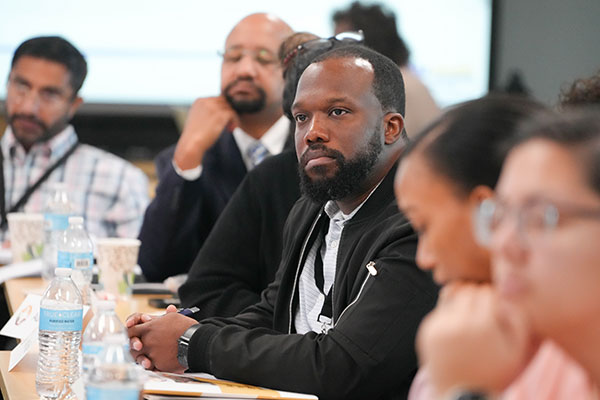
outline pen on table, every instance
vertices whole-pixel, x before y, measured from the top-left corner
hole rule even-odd
[[[177,311],[180,314],[190,317],[194,314],[200,311],[201,310],[197,307],[192,307],[190,308],[182,308]]]

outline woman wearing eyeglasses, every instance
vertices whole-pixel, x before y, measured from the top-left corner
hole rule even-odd
[[[568,111],[562,115],[541,116],[524,127],[503,168],[496,198],[482,206],[479,219],[483,239],[490,247],[494,263],[494,281],[499,297],[489,305],[500,308],[496,318],[488,319],[479,333],[490,325],[504,326],[504,334],[487,347],[504,343],[531,342],[539,338],[551,339],[583,367],[586,373],[588,392],[561,393],[560,399],[599,399],[597,387],[600,380],[600,297],[597,292],[600,279],[598,236],[600,232],[600,109]],[[490,352],[484,350],[475,360],[475,365],[492,365],[494,370],[507,367]],[[540,380],[537,390],[530,391],[530,398],[541,398],[545,385],[553,383]],[[511,358],[518,359],[528,347],[516,346],[510,349]],[[460,318],[467,311],[461,307],[451,307],[453,317]],[[478,383],[469,379],[462,379],[463,384]],[[471,295],[473,301],[485,296]],[[515,324],[507,323],[515,315]],[[480,315],[488,310],[482,307]],[[458,296],[453,300],[464,301]]]
[[[441,331],[460,332],[459,337],[468,338],[467,332],[463,332],[463,324],[447,320],[445,309],[454,298],[454,294],[463,290],[485,291],[488,298],[494,298],[495,294],[490,287],[490,252],[475,241],[474,211],[482,200],[491,198],[508,148],[506,142],[514,138],[517,124],[543,109],[540,105],[524,99],[503,96],[484,98],[460,105],[446,113],[416,138],[402,160],[396,179],[396,193],[400,207],[406,214],[419,234],[417,261],[421,268],[431,270],[437,282],[445,286],[441,293],[438,307],[426,321],[420,335],[421,351],[430,333]],[[532,381],[545,374],[542,367],[551,366],[553,374],[569,377],[556,384],[550,385],[556,391],[586,389],[586,383],[579,367],[573,363],[554,345],[546,344],[533,356],[539,347],[523,338],[521,359],[504,372],[477,366],[481,381],[488,379],[494,383],[491,389],[497,392],[504,391],[503,399],[540,398],[527,396]],[[446,343],[440,338],[435,347],[428,344],[421,354],[422,367],[413,384],[410,399],[461,398],[461,393],[446,393],[446,379],[454,380],[453,372],[460,372],[453,366],[448,366],[447,360],[455,358],[468,359],[467,355],[481,352],[476,346],[487,348],[487,341],[502,333],[502,327],[492,327],[480,344],[466,339],[466,349]],[[522,378],[506,389],[523,366],[532,356],[533,362]],[[464,389],[480,389],[479,385],[465,387],[453,381],[449,391]],[[484,308],[485,301],[466,305],[467,310]],[[501,346],[496,346],[499,357],[510,354]],[[430,367],[428,357],[435,357],[436,364]]]

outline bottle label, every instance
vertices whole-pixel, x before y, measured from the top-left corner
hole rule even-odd
[[[82,351],[84,355],[97,355],[102,351],[103,347],[101,344],[94,343],[92,344],[85,344],[85,342],[82,346]]]
[[[40,320],[39,329],[49,331],[81,331],[82,329],[83,309],[71,310],[58,310],[42,308],[40,310]]]
[[[48,229],[52,231],[60,230],[64,230],[68,229],[68,219],[72,214],[60,214],[46,213],[44,215],[45,223]]]
[[[86,398],[89,400],[113,400],[117,399],[124,400],[138,400],[139,396],[139,389],[135,388],[110,388],[100,387],[88,385],[86,389]]]
[[[58,251],[57,262],[58,267],[63,268],[68,268],[82,270],[87,270],[92,268],[93,264],[93,254],[90,252],[81,252],[79,253],[63,251]]]
[[[99,355],[104,348],[104,344],[96,342],[92,342],[90,343],[84,343],[82,346],[82,350],[83,356],[89,355],[91,356],[95,356]],[[129,344],[124,342],[123,347],[123,352],[128,353],[130,349],[129,348]]]

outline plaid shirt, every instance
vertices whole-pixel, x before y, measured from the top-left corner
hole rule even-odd
[[[97,237],[137,237],[148,201],[148,180],[142,171],[117,156],[88,145],[80,144],[67,160],[53,171],[48,178],[31,196],[21,211],[41,213],[51,193],[50,182],[65,182],[70,200],[75,209],[75,215],[80,215],[84,217],[86,229],[90,235]],[[4,174],[6,207],[7,211],[19,200],[28,187],[36,182],[41,175],[73,146],[79,140],[72,126],[68,127],[48,141],[34,144],[27,154],[15,138],[10,128],[7,128],[0,142],[1,150],[4,157]],[[6,232],[1,232],[2,238],[6,237]]]

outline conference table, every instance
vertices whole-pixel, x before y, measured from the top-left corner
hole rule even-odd
[[[4,400],[25,399],[39,399],[35,387],[35,373],[37,365],[37,354],[29,353],[25,357],[12,371],[8,371],[10,355],[10,351],[0,351],[0,386]],[[41,294],[45,288],[45,285],[41,278],[37,277],[31,278],[22,278],[10,280],[4,283],[4,287],[5,295],[11,315],[18,308],[21,303],[29,293]],[[129,315],[134,312],[155,313],[159,313],[163,310],[148,305],[148,298],[167,298],[172,296],[166,295],[150,294],[152,295],[133,295],[132,300],[128,302],[121,301],[117,303],[116,311],[122,321]]]

